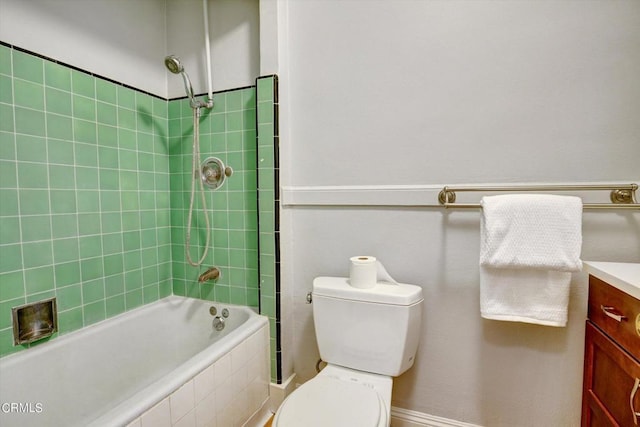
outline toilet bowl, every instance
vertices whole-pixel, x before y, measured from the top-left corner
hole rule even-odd
[[[389,419],[392,384],[392,378],[387,376],[353,370],[328,364],[319,374],[296,389],[294,393],[287,397],[276,413],[273,422],[273,427],[385,427],[389,426]]]

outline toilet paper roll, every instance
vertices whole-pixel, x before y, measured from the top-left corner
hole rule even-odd
[[[397,285],[397,283],[389,274],[384,267],[381,262],[374,257],[370,256],[356,256],[350,258],[350,269],[349,284],[354,287],[364,289],[374,287],[378,282],[383,281]]]
[[[377,282],[377,261],[375,257],[367,256],[350,257],[350,271],[349,282],[351,286],[358,288],[371,288],[375,286]]]

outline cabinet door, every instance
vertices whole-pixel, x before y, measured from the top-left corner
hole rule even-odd
[[[609,427],[614,426],[629,427],[640,426],[640,416],[635,420],[633,406],[640,413],[640,390],[637,390],[636,380],[640,378],[640,364],[625,351],[594,326],[591,322],[587,321],[586,330],[585,365],[582,427]]]

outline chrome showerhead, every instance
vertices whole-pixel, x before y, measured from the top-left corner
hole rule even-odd
[[[180,74],[182,77],[185,89],[187,95],[190,100],[190,104],[192,108],[197,109],[204,107],[209,108],[213,108],[213,101],[214,100],[210,99],[206,102],[196,100],[191,82],[183,66],[177,56],[170,55],[164,58],[165,65],[169,71],[175,74]]]
[[[169,71],[175,74],[179,74],[182,76],[185,89],[186,93],[190,100],[192,107],[197,107],[198,103],[195,99],[191,82],[183,66],[178,58],[173,55],[165,57],[165,65]]]
[[[166,57],[164,61],[166,66],[172,73],[177,74],[184,72],[184,68],[177,57],[173,55],[171,55]]]

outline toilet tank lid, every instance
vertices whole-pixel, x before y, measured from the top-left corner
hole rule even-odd
[[[316,277],[313,282],[313,292],[314,296],[323,296],[356,301],[377,303],[407,306],[415,304],[423,300],[422,292],[422,288],[415,285],[378,283],[374,287],[365,289],[353,287],[349,283],[348,278],[338,277]]]

